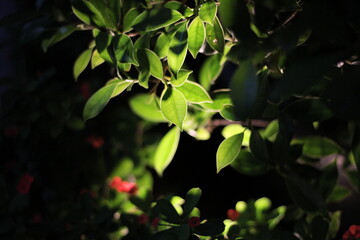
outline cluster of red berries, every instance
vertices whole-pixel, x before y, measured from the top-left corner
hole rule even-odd
[[[353,240],[360,239],[360,225],[351,225],[348,230],[344,233],[342,238],[344,239],[342,240]]]
[[[109,186],[119,192],[123,192],[128,193],[131,195],[137,194],[136,193],[138,189],[137,184],[133,182],[123,181],[120,177],[116,176],[110,181]]]

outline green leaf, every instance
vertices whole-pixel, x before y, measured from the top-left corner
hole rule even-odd
[[[154,167],[159,176],[162,176],[164,170],[165,170],[172,160],[176,152],[178,145],[180,137],[180,132],[178,128],[177,127],[173,127],[161,140],[158,146],[154,155]]]
[[[337,183],[338,179],[338,172],[336,163],[336,159],[335,161],[324,169],[323,168],[322,173],[320,177],[319,176],[318,189],[320,193],[321,193],[323,197],[327,199],[328,197],[333,191]]]
[[[154,50],[155,52],[159,57],[161,59],[167,56],[171,40],[172,37],[165,33],[161,33],[158,38],[156,42],[155,48]]]
[[[141,70],[139,73],[138,79],[139,81],[139,85],[145,88],[146,89],[148,89],[149,86],[148,81],[149,83],[150,73],[148,70]]]
[[[188,46],[188,40],[187,27],[185,22],[176,32],[170,43],[169,47],[168,56],[168,64],[171,71],[174,75],[176,75],[182,66],[186,57],[187,50]]]
[[[219,219],[210,219],[203,223],[199,225],[200,226],[195,227],[194,232],[195,233],[202,236],[215,236],[220,234],[224,231],[225,227],[223,221]]]
[[[100,55],[104,60],[108,62],[113,63],[113,59],[112,58],[108,52],[107,48],[109,47],[112,41],[112,37],[109,35],[96,29],[93,30],[93,35],[95,39],[96,45],[97,50]]]
[[[140,49],[137,51],[137,55],[139,63],[141,67],[142,68],[150,72],[150,74],[156,78],[161,79],[163,78],[163,69],[161,61],[157,55],[152,51],[148,49]]]
[[[75,31],[78,30],[76,27],[69,25],[70,26],[65,26],[61,27],[57,30],[53,36],[48,39],[43,40],[41,44],[42,49],[45,53],[49,47],[61,41],[70,35]]]
[[[210,24],[213,25],[214,20],[216,15],[217,10],[217,6],[215,2],[211,0],[210,0],[201,5],[201,6],[198,13],[201,20]]]
[[[199,17],[195,17],[189,26],[188,31],[188,48],[190,53],[192,54],[193,58],[197,58],[196,57],[199,51],[205,40],[205,29],[204,24]]]
[[[156,30],[174,23],[182,18],[182,14],[174,10],[167,8],[152,8],[154,9],[146,10],[142,13],[136,17],[132,24],[133,28],[134,28],[139,31],[147,31],[145,32]]]
[[[160,101],[160,106],[162,113],[166,119],[178,126],[182,131],[182,125],[187,113],[187,103],[185,98],[181,92],[174,88],[169,87],[171,88],[164,89]]]
[[[269,159],[267,147],[265,142],[261,135],[259,134],[257,130],[253,129],[251,133],[250,142],[250,146],[251,152],[257,160],[261,161],[262,162],[268,162]]]
[[[82,1],[73,1],[72,4],[72,10],[73,12],[80,20],[89,25],[93,24],[92,23],[90,15],[90,11]]]
[[[157,201],[155,207],[154,205],[153,209],[155,212],[154,216],[160,214],[166,217],[166,221],[170,222],[171,223],[179,223],[180,218],[176,210],[169,200],[165,199],[161,199]]]
[[[90,62],[93,49],[91,48],[89,49],[87,49],[81,53],[77,59],[76,59],[73,70],[74,80],[75,78],[76,82],[79,76],[85,69],[89,63]]]
[[[113,38],[113,45],[115,49],[115,55],[117,60],[121,63],[130,63],[135,65],[139,65],[138,64],[135,59],[134,54],[134,49],[132,41],[127,35],[123,34],[121,35],[117,35],[117,36]]]
[[[231,124],[224,127],[221,133],[224,138],[228,138],[232,136],[240,133],[245,132],[246,128],[239,124]]]
[[[178,240],[188,240],[190,235],[190,229],[188,224],[183,224],[178,227],[177,232]]]
[[[266,164],[257,160],[249,151],[244,150],[239,153],[239,154],[231,164],[231,167],[240,173],[245,175],[252,176],[257,176],[262,174],[267,171],[268,168]]]
[[[105,62],[106,61],[102,58],[96,48],[93,52],[91,59],[91,69],[93,69]]]
[[[330,139],[325,137],[317,136],[311,136],[304,138],[295,140],[291,143],[304,143],[303,148],[303,155],[314,158],[319,158],[332,154],[339,153],[343,152],[340,146]]]
[[[216,16],[213,26],[209,24],[206,24],[206,39],[211,48],[223,54],[224,52],[224,48],[225,42],[224,37],[224,33],[221,25],[220,22]]]
[[[143,35],[137,39],[134,45],[135,52],[136,51],[140,49],[149,49],[150,47],[150,36],[151,38],[150,34],[146,34],[144,35]]]
[[[334,190],[333,191],[329,197],[327,198],[327,202],[330,203],[334,203],[340,202],[347,198],[348,197],[352,194],[352,191],[346,187],[340,186],[335,186]]]
[[[183,85],[188,78],[189,76],[192,72],[191,70],[180,69],[177,75],[177,76],[172,75],[171,77],[171,81],[170,82],[172,86],[179,87]]]
[[[194,103],[201,103],[208,102],[212,102],[212,101],[206,90],[199,84],[198,83],[187,80],[180,86],[175,88],[178,90],[183,94],[187,101]]]
[[[102,14],[102,13],[104,9],[99,9],[97,6],[93,5],[97,2],[93,1],[91,2],[86,0],[82,0],[83,4],[86,6],[88,11],[90,11],[89,15],[90,15],[91,22],[93,23],[97,26],[106,28],[108,24],[107,23],[109,22],[107,22]]]
[[[214,92],[213,96],[212,94],[213,103],[203,103],[202,106],[207,109],[215,111],[219,111],[223,109],[224,107],[232,104],[232,102],[230,98],[230,94],[228,90],[222,90],[220,91]]]
[[[248,118],[252,110],[252,107],[254,103],[256,98],[258,85],[257,80],[256,72],[254,66],[250,60],[240,62],[240,65],[232,77],[230,85],[231,93],[231,98],[233,103],[235,107],[235,112],[240,120],[244,120]]]
[[[184,211],[182,215],[183,217],[187,217],[191,213],[198,203],[202,194],[202,192],[200,188],[191,188],[187,193],[185,199],[185,204],[183,205],[183,209]]]
[[[83,117],[85,121],[98,115],[104,108],[108,103],[111,98],[119,94],[128,87],[131,83],[132,82],[128,82],[120,80],[117,80],[101,88],[90,97],[86,103],[83,113]]]
[[[127,32],[131,30],[132,28],[133,23],[137,16],[141,13],[140,9],[136,8],[131,8],[126,14],[124,18],[123,27],[123,32]]]
[[[193,14],[193,10],[184,4],[180,2],[176,1],[169,1],[164,4],[164,7],[169,8],[175,10],[179,12],[185,17],[191,17]]]
[[[221,169],[231,164],[232,161],[237,157],[240,152],[243,138],[243,133],[241,133],[232,136],[224,140],[223,141],[219,146],[216,155],[216,161],[217,173],[219,173]]]
[[[321,210],[325,209],[325,204],[324,200],[320,194],[320,193],[315,190],[311,185],[302,179],[294,175],[287,175],[286,177],[285,175],[285,180],[288,191],[293,201],[301,208],[307,211],[313,212],[314,211]]]
[[[218,77],[223,69],[223,65],[221,64],[220,64],[222,56],[220,54],[216,54],[206,58],[206,59],[200,69],[199,76],[199,81],[202,86],[207,90],[209,90],[211,86]]]
[[[220,110],[219,114],[220,112],[221,117],[222,117],[227,120],[231,121],[235,121],[238,120],[235,113],[235,109],[233,105],[226,105]]]
[[[137,94],[129,100],[129,104],[132,111],[140,117],[148,121],[155,122],[167,122],[167,121],[163,116],[158,108],[155,97],[149,94]]]

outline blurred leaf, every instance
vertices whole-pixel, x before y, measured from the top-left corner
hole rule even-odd
[[[358,186],[357,186],[360,191],[360,127],[357,125],[356,125],[354,130],[354,134],[352,144],[352,153],[353,153],[356,166],[357,170],[357,180]]]
[[[312,239],[317,240],[322,240],[326,239],[327,234],[329,229],[329,223],[319,216],[317,216],[312,220],[311,225],[312,235]]]
[[[188,48],[190,53],[192,54],[193,58],[197,58],[196,57],[199,51],[205,40],[205,27],[203,23],[199,17],[194,18],[188,28]]]
[[[184,96],[181,92],[174,88],[169,87],[163,91],[160,101],[160,106],[162,113],[166,119],[178,126],[182,131],[183,126],[182,125],[187,113],[187,104],[186,100]]]
[[[268,168],[267,165],[262,162],[261,162],[254,157],[251,153],[245,150],[241,150],[239,154],[234,160],[231,164],[231,167],[235,169],[237,171],[245,175],[251,176],[255,176],[260,175],[267,171]]]
[[[210,0],[201,5],[200,9],[199,7],[199,12],[198,14],[201,20],[210,24],[212,26],[216,15],[217,10],[217,6],[215,2],[212,0]]]
[[[225,46],[224,33],[221,24],[217,17],[216,16],[213,26],[209,24],[206,24],[206,39],[211,48],[223,54],[224,52],[224,44]]]
[[[219,6],[219,13],[221,21],[225,27],[233,31],[238,39],[242,40],[246,43],[251,42],[253,35],[250,29],[250,20],[249,11],[244,1],[232,0],[222,0]]]
[[[161,61],[157,55],[152,51],[148,49],[139,49],[137,52],[138,60],[141,67],[142,68],[150,72],[151,75],[161,80],[163,77],[163,69]]]
[[[346,187],[337,185],[333,190],[333,191],[327,199],[327,202],[331,203],[334,202],[340,202],[342,201],[351,195],[352,191]]]
[[[250,142],[250,146],[251,152],[258,161],[265,162],[265,163],[269,161],[269,159],[267,147],[265,142],[261,135],[259,134],[257,130],[253,129],[251,132]]]
[[[184,211],[182,216],[185,217],[186,217],[191,213],[198,203],[200,199],[202,192],[200,188],[191,188],[187,193],[185,199],[185,204],[183,205],[183,209]]]
[[[334,239],[338,233],[340,227],[341,221],[341,211],[334,211],[336,212],[330,213],[330,220],[329,227],[328,236],[330,239]]]
[[[194,232],[195,233],[202,236],[215,236],[222,233],[224,231],[225,227],[222,220],[218,219],[208,219],[210,220],[206,220],[206,222],[199,225],[200,226],[195,227]]]
[[[329,108],[324,100],[320,99],[304,99],[296,102],[287,107],[285,111],[291,117],[296,120],[303,121],[313,122],[316,121],[323,121],[328,119],[332,117],[333,115],[332,111]]]
[[[115,55],[117,60],[121,63],[130,63],[135,65],[139,65],[135,59],[134,54],[134,49],[132,41],[127,35],[123,34],[122,35],[118,35],[113,38],[113,45],[115,49]]]
[[[108,176],[111,177],[111,178],[116,176],[123,177],[121,178],[125,177],[133,171],[134,166],[134,162],[129,158],[124,158],[122,159],[121,159],[112,171],[110,175]]]
[[[287,175],[286,177],[285,175],[285,180],[288,191],[292,199],[298,206],[306,211],[313,212],[319,210],[324,210],[325,208],[325,204],[324,200],[320,194],[320,193],[315,190],[312,186],[302,179],[294,175]]]
[[[170,42],[168,54],[168,64],[171,71],[174,75],[176,75],[182,66],[185,60],[188,46],[188,36],[186,23],[184,23],[177,31]]]
[[[154,9],[146,10],[136,17],[136,18],[131,25],[137,30],[140,31],[147,31],[145,32],[156,30],[174,23],[182,18],[182,14],[174,10],[167,8],[152,8]]]
[[[297,140],[294,140],[293,143],[303,143],[303,155],[308,156],[314,158],[319,158],[332,154],[341,153],[342,151],[341,147],[332,140],[328,138],[319,136],[311,136]]]
[[[231,164],[237,156],[238,156],[241,149],[241,146],[243,138],[244,133],[240,133],[232,136],[222,141],[222,142],[219,146],[216,155],[216,161],[217,173],[219,173],[221,169]]]
[[[177,76],[172,75],[171,80],[171,82],[170,82],[173,86],[178,87],[182,86],[188,78],[192,71],[183,69],[180,69],[177,75]]]
[[[180,137],[180,132],[178,128],[177,127],[173,127],[161,140],[156,150],[154,157],[154,167],[157,173],[161,176],[162,176],[163,172],[170,163],[172,160],[176,152],[178,145]]]
[[[154,122],[167,122],[167,121],[163,116],[158,108],[157,104],[156,103],[156,99],[153,98],[155,97],[148,94],[144,93],[142,94],[138,94],[133,97],[129,100],[130,107],[133,112],[142,118],[149,121]]]
[[[220,64],[222,56],[220,54],[216,54],[206,58],[200,69],[199,76],[199,81],[202,86],[207,90],[209,90],[211,86],[218,77],[223,69],[223,65],[221,64]]]
[[[263,133],[262,134],[263,137],[272,142],[275,141],[279,127],[278,122],[278,120],[272,120],[265,129]]]
[[[96,48],[93,52],[91,59],[91,69],[93,69],[102,64],[102,62],[103,64],[105,60],[102,58]]]
[[[73,70],[74,80],[75,78],[76,82],[79,76],[85,69],[89,63],[91,59],[93,49],[91,48],[89,49],[87,49],[80,54],[76,60],[74,65]]]
[[[235,109],[233,105],[226,105],[220,110],[219,114],[220,112],[221,117],[222,117],[227,120],[231,121],[235,121],[238,120],[236,115],[235,113]]]
[[[182,226],[181,224],[177,230],[177,232],[178,240],[188,240],[190,235],[190,229],[188,225],[189,224],[182,224]]]
[[[255,68],[250,60],[246,60],[241,62],[240,62],[239,66],[235,72],[231,80],[230,86],[231,92],[231,98],[235,107],[235,112],[237,116],[238,116],[240,120],[244,120],[248,118],[252,110],[252,108],[256,98],[258,88],[258,84],[257,79]]]
[[[199,84],[198,83],[187,80],[180,86],[175,88],[178,90],[183,94],[187,101],[194,103],[201,103],[208,102],[212,102],[211,98],[210,97],[204,88]]]
[[[70,25],[68,26],[64,26],[59,28],[52,37],[43,40],[41,44],[41,46],[44,52],[47,52],[47,49],[51,46],[61,41],[70,35],[75,31],[78,30],[76,27]]]
[[[185,17],[189,17],[193,15],[193,10],[184,4],[180,2],[176,1],[167,1],[163,6],[167,8],[175,10],[179,12]]]
[[[101,88],[92,95],[88,100],[85,105],[83,113],[83,117],[85,121],[98,115],[108,103],[111,98],[119,94],[128,87],[131,83],[132,82],[128,82],[120,80],[117,80]]]
[[[319,180],[318,187],[319,191],[326,200],[328,197],[333,191],[337,183],[338,177],[338,172],[336,162],[338,161],[334,160],[334,162],[321,171],[323,172],[319,178]]]

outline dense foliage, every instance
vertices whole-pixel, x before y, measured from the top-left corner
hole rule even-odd
[[[20,38],[22,46],[40,46],[50,59],[67,59],[68,52],[83,48],[74,62],[72,73],[76,83],[63,79],[43,59],[44,69],[25,69],[27,75],[13,79],[3,79],[1,83],[1,148],[2,168],[0,178],[0,233],[1,239],[226,239],[298,239],[311,240],[334,239],[339,233],[341,211],[329,211],[329,205],[342,200],[360,189],[360,133],[359,96],[360,4],[356,1],[264,0],[249,1],[235,0],[156,1],[140,0],[74,0],[70,3],[38,1],[35,14],[15,14],[2,20],[2,25],[14,29],[22,27]],[[227,213],[227,219],[203,219],[197,206],[203,191],[195,186],[182,197],[171,194],[157,198],[153,194],[153,173],[161,177],[174,157],[182,135],[187,134],[200,141],[210,140],[215,128],[221,128],[223,139],[218,145],[216,156],[216,172],[231,167],[241,175],[254,176],[274,172],[284,180],[292,204],[272,207],[271,200],[265,197],[255,200],[239,201]],[[358,239],[358,226],[353,225],[344,234],[343,239]],[[66,49],[50,50],[67,41],[74,43]],[[168,125],[164,134],[162,125]]]

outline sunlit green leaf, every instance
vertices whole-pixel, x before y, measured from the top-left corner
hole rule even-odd
[[[212,94],[213,103],[206,103],[200,104],[207,109],[211,110],[218,111],[222,110],[225,106],[233,104],[230,98],[230,94],[229,90],[221,90],[223,91],[218,91]]]
[[[136,17],[137,18],[133,21],[132,25],[136,30],[141,31],[152,31],[169,25],[173,23],[174,23],[182,18],[182,14],[174,10],[167,8],[152,8],[154,9],[146,10]]]
[[[173,127],[161,140],[158,146],[154,156],[154,167],[157,173],[161,176],[162,176],[164,170],[165,170],[172,160],[176,152],[178,145],[180,137],[180,132],[179,128],[175,127]]]
[[[182,125],[187,113],[187,103],[185,98],[181,92],[174,88],[168,87],[170,88],[168,88],[164,90],[160,100],[160,106],[162,113],[166,119],[178,126],[182,131]]]
[[[175,10],[179,12],[185,17],[189,17],[193,15],[193,10],[184,4],[180,2],[176,1],[169,1],[164,4],[164,7],[169,8]]]
[[[233,103],[235,107],[235,112],[240,120],[244,120],[249,117],[250,113],[251,113],[252,107],[256,98],[258,85],[256,73],[254,66],[250,60],[240,62],[239,68],[235,72],[231,80],[230,86],[231,92],[231,98]]]
[[[172,75],[171,80],[171,82],[170,82],[173,86],[178,87],[184,84],[186,80],[188,80],[189,75],[193,72],[190,70],[180,69],[177,75],[177,76]]]
[[[154,97],[149,94],[138,94],[131,98],[129,102],[131,110],[136,114],[142,118],[149,121],[154,122],[167,122],[167,121],[163,116],[158,108],[157,104],[155,101]]]
[[[212,0],[210,0],[201,5],[201,6],[199,10],[199,16],[201,20],[210,24],[213,25],[214,20],[216,15],[217,10],[217,6],[215,2]]]
[[[131,30],[132,29],[131,27],[133,22],[136,18],[141,12],[138,8],[131,8],[126,14],[124,18],[123,28],[123,32],[127,32]]]
[[[206,39],[211,48],[219,52],[220,53],[224,53],[224,47],[225,43],[224,36],[224,32],[222,28],[221,24],[217,17],[216,16],[213,26],[209,24],[206,24]]]
[[[107,48],[109,47],[112,41],[112,37],[109,35],[96,29],[93,30],[94,39],[95,37],[96,47],[98,52],[103,59],[108,62],[112,63],[114,61],[108,52]]]
[[[106,61],[102,58],[96,48],[93,52],[91,59],[91,68],[93,69],[105,62]]]
[[[159,57],[161,59],[167,56],[169,48],[169,46],[171,41],[171,37],[167,34],[165,33],[161,33],[158,38],[156,42],[155,48],[154,50],[155,52]]]
[[[138,79],[139,83],[139,85],[145,88],[146,89],[148,89],[149,85],[150,72],[147,70],[141,70],[139,73]]]
[[[216,54],[206,58],[200,69],[199,76],[199,81],[202,86],[207,90],[209,90],[211,86],[220,74],[222,70],[223,66],[223,65],[220,64],[222,56],[220,54]]]
[[[91,48],[89,49],[87,49],[79,55],[80,56],[76,59],[73,70],[73,74],[76,81],[77,80],[79,76],[85,69],[88,65],[90,61],[93,49]]]
[[[168,57],[168,64],[172,73],[177,74],[184,62],[186,56],[188,45],[188,40],[187,27],[185,22],[177,31],[171,41],[169,46]]]
[[[196,206],[198,203],[200,199],[202,192],[200,188],[191,188],[187,193],[185,199],[185,203],[183,206],[183,211],[184,209],[183,216],[188,216]]]
[[[58,42],[59,42],[67,37],[77,30],[79,30],[75,27],[70,25],[71,26],[64,26],[59,28],[52,37],[43,40],[41,44],[41,46],[44,52],[46,52],[48,48]]]
[[[132,41],[127,35],[123,34],[117,36],[113,38],[113,43],[115,50],[115,55],[117,60],[121,63],[131,63],[137,65],[139,65],[138,64],[135,59],[134,54],[134,49]]]
[[[191,102],[196,103],[213,102],[212,101],[210,97],[204,88],[199,84],[195,82],[190,81],[186,81],[180,86],[175,88],[178,90],[183,94],[187,101]]]
[[[199,51],[205,40],[205,29],[204,24],[199,17],[195,17],[189,26],[188,31],[188,48],[194,59],[197,55]]]
[[[85,121],[98,115],[108,103],[111,98],[121,93],[120,90],[124,90],[132,83],[121,80],[115,80],[110,84],[106,85],[93,94],[88,100],[85,105],[83,113],[83,117]]]
[[[239,124],[230,124],[226,126],[225,126],[222,131],[222,135],[224,138],[228,138],[232,136],[240,133],[245,132],[246,128]]]
[[[223,118],[230,121],[237,121],[238,119],[235,113],[235,109],[233,105],[225,105],[220,111],[219,113],[221,116]]]
[[[223,141],[219,146],[216,155],[216,161],[217,173],[219,173],[221,169],[231,164],[231,163],[238,155],[240,151],[243,138],[243,133],[241,133],[232,136],[224,140]]]
[[[139,63],[141,67],[142,68],[150,72],[150,74],[156,78],[161,79],[163,78],[163,69],[161,61],[157,55],[152,51],[148,49],[140,49],[137,51],[137,55]]]

